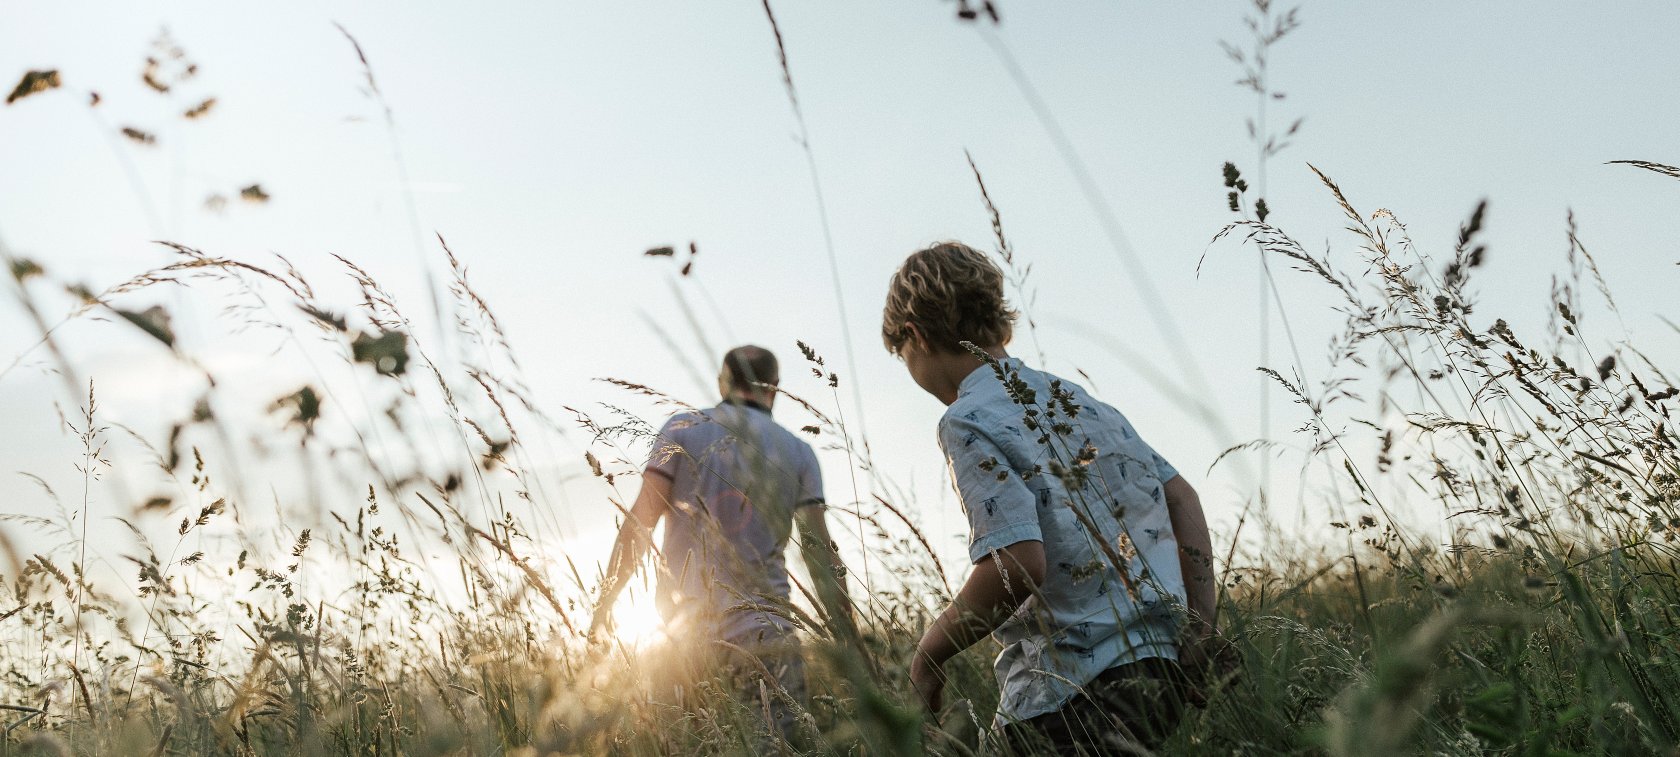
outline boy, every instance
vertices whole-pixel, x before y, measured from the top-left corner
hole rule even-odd
[[[971,527],[969,556],[975,568],[953,602],[925,632],[911,664],[911,683],[927,710],[939,712],[946,661],[991,633],[1004,647],[995,664],[1001,692],[995,728],[1009,749],[1024,751],[1048,744],[1059,753],[1120,754],[1129,743],[1155,748],[1173,732],[1193,691],[1179,663],[1180,640],[1195,642],[1212,635],[1215,594],[1210,538],[1196,491],[1139,436],[1122,414],[1069,382],[1025,365],[1005,352],[1017,314],[1004,301],[1002,273],[985,255],[961,243],[947,241],[911,254],[891,280],[883,316],[883,339],[888,350],[902,359],[915,383],[949,407],[939,422],[939,440]]]

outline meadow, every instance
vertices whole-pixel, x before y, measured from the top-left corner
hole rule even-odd
[[[400,303],[372,272],[339,258],[359,298],[337,302],[283,259],[255,263],[168,241],[176,261],[94,292],[74,275],[0,247],[11,288],[65,397],[65,425],[80,443],[80,492],[42,488],[50,513],[7,511],[0,536],[0,754],[452,755],[751,754],[762,750],[752,709],[703,676],[675,703],[649,683],[680,665],[681,647],[586,638],[599,569],[554,557],[520,503],[553,503],[533,469],[556,451],[525,443],[539,429],[593,440],[576,454],[626,506],[658,418],[570,409],[558,419],[537,402],[493,307],[472,285],[463,262],[440,236],[428,242],[448,267],[436,317],[451,329],[445,346],[422,324],[431,303]],[[1530,334],[1476,307],[1489,203],[1468,209],[1451,249],[1428,250],[1370,188],[1344,188],[1320,172],[1325,210],[1347,227],[1332,249],[1316,253],[1269,220],[1260,184],[1229,163],[1209,194],[1228,198],[1232,223],[1205,234],[1321,285],[1344,320],[1325,366],[1260,367],[1288,399],[1308,450],[1287,460],[1323,473],[1341,493],[1329,541],[1293,536],[1259,506],[1222,540],[1219,626],[1242,654],[1240,673],[1193,713],[1163,751],[1173,754],[1485,755],[1674,754],[1680,741],[1680,553],[1680,449],[1671,417],[1680,389],[1619,327],[1618,306],[1571,217],[1556,259],[1567,273],[1546,293],[1550,321]],[[869,459],[869,441],[837,411],[854,386],[804,343],[802,365],[832,382],[833,397],[793,397],[811,414],[813,441],[847,451],[867,497],[832,504],[837,516],[867,525],[850,587],[856,632],[801,582],[788,609],[806,641],[811,696],[800,709],[808,747],[815,754],[973,754],[997,704],[987,643],[957,661],[943,714],[923,717],[904,674],[916,638],[962,577],[944,574],[911,500]],[[268,485],[224,451],[243,438],[226,404],[245,400],[177,337],[170,313],[147,296],[180,286],[242,328],[269,330],[324,367],[316,382],[266,402],[265,453],[301,471],[298,500],[318,529],[271,521]],[[98,406],[102,381],[78,371],[56,341],[61,317],[103,319],[203,378],[204,396],[159,439],[106,422]],[[172,483],[170,495],[143,495],[123,509],[131,582],[117,587],[89,576],[89,497],[120,447]],[[1031,281],[982,182],[974,206],[993,220],[993,247],[1021,302],[1032,302]],[[1442,545],[1397,512],[1436,510],[1456,535]],[[659,389],[619,380],[605,389],[681,406]],[[1275,439],[1228,449],[1230,457],[1283,455]],[[18,84],[19,100],[58,88],[44,75]],[[1630,166],[1680,178],[1680,168],[1639,162]],[[1258,165],[1282,147],[1262,140]]]

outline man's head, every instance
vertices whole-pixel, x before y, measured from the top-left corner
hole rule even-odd
[[[774,387],[779,383],[779,368],[777,360],[771,352],[764,348],[752,345],[745,345],[729,350],[724,356],[718,380],[720,392],[725,400],[750,400],[766,406],[772,405],[776,394]]]
[[[911,254],[891,278],[883,315],[882,336],[888,352],[902,357],[907,345],[919,340],[927,350],[937,353],[967,353],[959,344],[967,340],[982,348],[1004,347],[1011,339],[1017,312],[1008,307],[1003,290],[1003,273],[986,255],[960,242],[949,241],[936,244]]]

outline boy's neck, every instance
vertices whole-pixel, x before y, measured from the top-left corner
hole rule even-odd
[[[948,406],[956,402],[962,382],[977,370],[988,368],[986,363],[973,354],[965,351],[938,356],[938,383],[930,390],[944,405]],[[993,360],[1001,360],[1009,358],[1007,351],[1001,345],[984,348],[984,350]]]

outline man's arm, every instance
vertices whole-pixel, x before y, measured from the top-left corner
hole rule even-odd
[[[855,619],[847,589],[846,571],[839,558],[826,523],[826,508],[819,506],[801,506],[794,511],[800,542],[800,551],[815,587],[818,600],[831,623],[838,623],[847,636],[855,635]]]
[[[978,562],[953,602],[928,629],[920,641],[911,664],[911,681],[924,706],[936,713],[941,704],[944,679],[942,667],[950,659],[990,634],[1021,606],[1033,594],[1044,579],[1046,564],[1042,541],[1032,540],[1009,545]]]
[[[592,620],[590,632],[592,636],[610,623],[613,605],[641,562],[651,544],[651,535],[660,518],[668,512],[671,489],[670,476],[650,470],[643,478],[641,487],[627,519],[622,524],[613,547],[599,601]]]
[[[1163,485],[1171,524],[1179,549],[1179,560],[1185,584],[1191,628],[1198,637],[1212,630],[1216,617],[1216,577],[1213,564],[1213,548],[1204,513],[1197,492],[1182,476],[1176,476]]]

